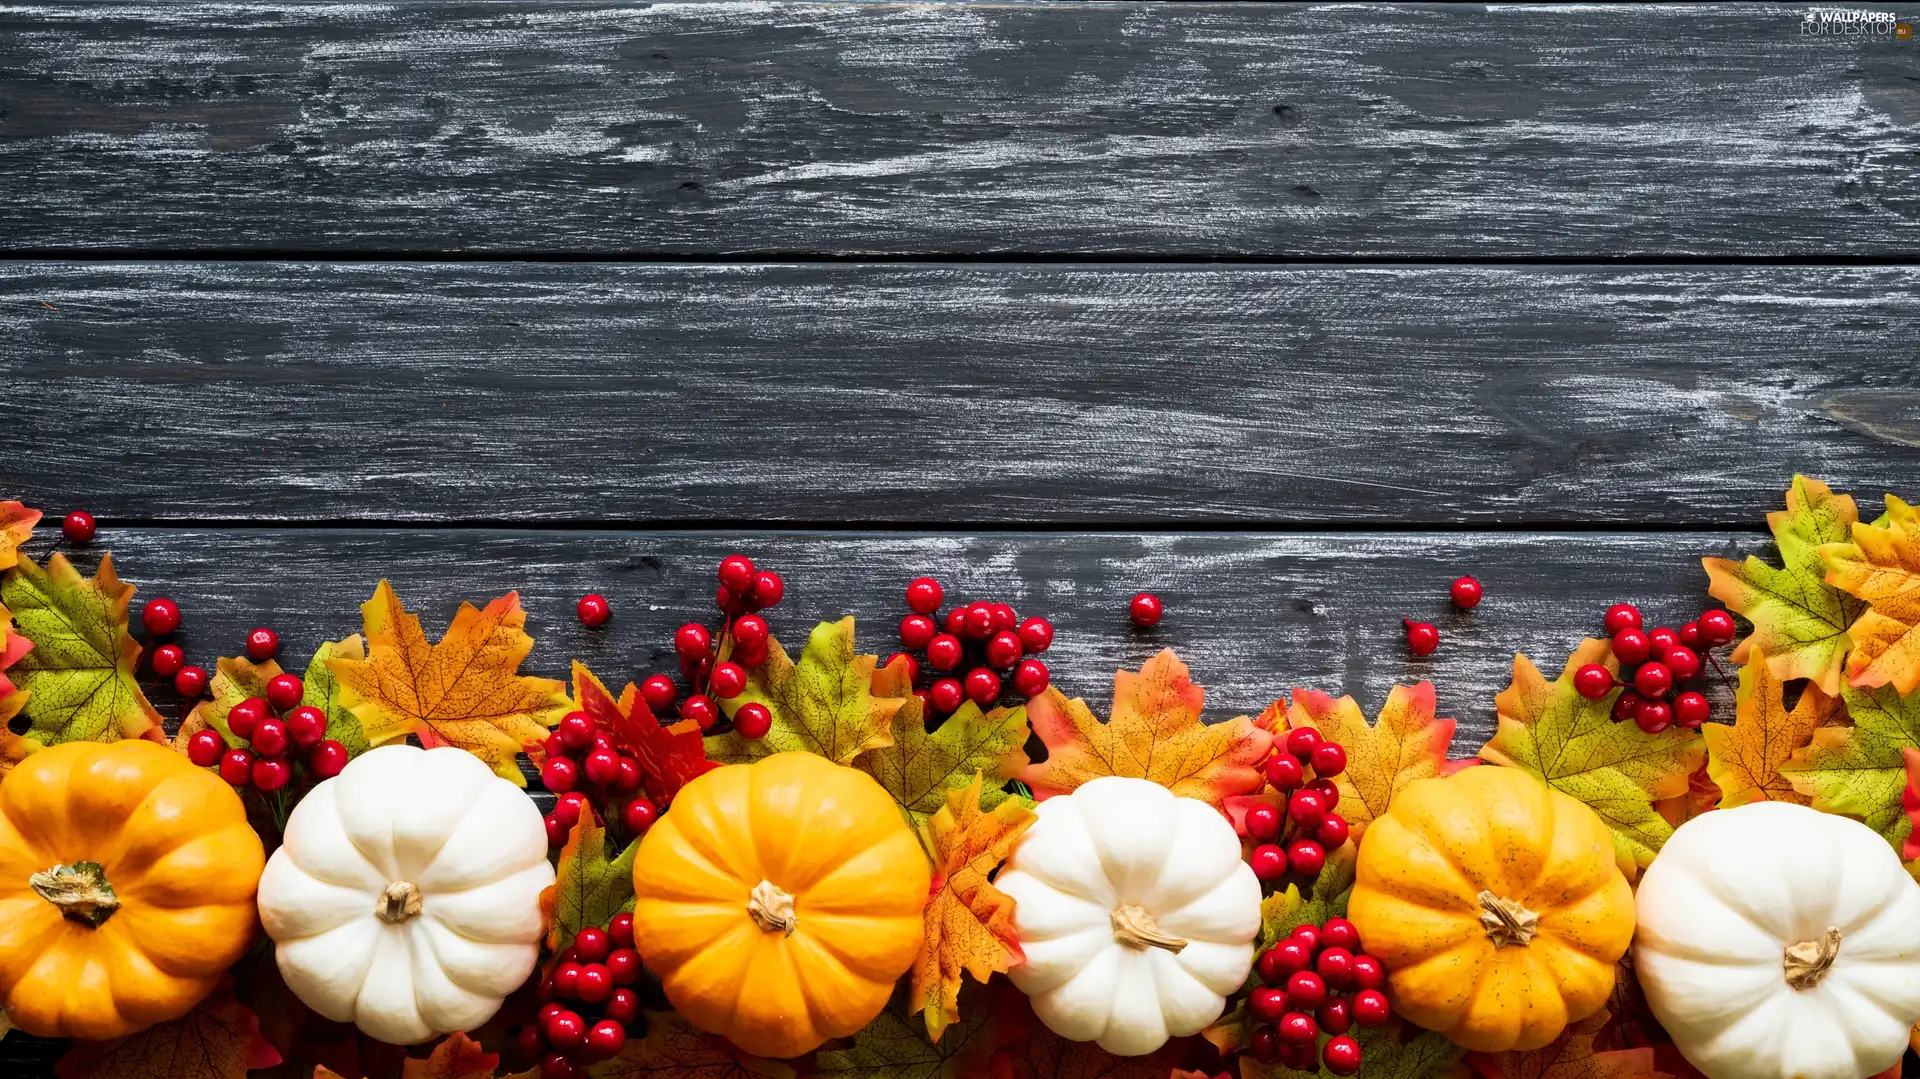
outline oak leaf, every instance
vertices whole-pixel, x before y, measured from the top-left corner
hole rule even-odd
[[[57,1079],[242,1079],[250,1069],[275,1067],[283,1058],[262,1036],[254,1013],[234,999],[230,986],[224,985],[187,1015],[115,1041],[76,1044],[54,1067]]]
[[[966,974],[983,983],[1024,958],[1013,922],[1015,901],[989,882],[991,876],[1009,854],[1015,842],[1036,818],[1034,812],[1017,801],[1003,801],[989,813],[981,809],[982,777],[977,773],[968,787],[946,791],[945,805],[928,820],[922,836],[935,865],[929,901],[924,914],[925,936],[911,972],[909,1014],[923,1013],[929,1039],[938,1043],[946,1029],[959,1018],[958,996]]]
[[[912,696],[912,682],[905,659],[875,671],[872,688],[876,696],[902,700],[890,723],[891,744],[864,751],[853,764],[873,777],[893,796],[916,829],[947,805],[952,791],[966,788],[983,774],[986,783],[981,805],[991,810],[1006,797],[999,787],[1029,763],[1024,748],[1029,732],[1024,708],[995,708],[984,713],[970,699],[928,733],[920,700]]]
[[[1607,1025],[1610,1015],[1604,1010],[1568,1026],[1560,1036],[1546,1046],[1527,1052],[1512,1051],[1494,1054],[1471,1052],[1465,1058],[1481,1079],[1674,1079],[1671,1075],[1656,1068],[1654,1050],[1650,1048],[1598,1051],[1595,1044],[1596,1038]]]
[[[646,1013],[647,1032],[644,1038],[630,1040],[618,1057],[590,1066],[589,1075],[596,1079],[795,1079],[796,1071],[787,1063],[748,1056],[720,1037],[702,1033],[674,1012]]]
[[[1852,497],[1834,494],[1823,482],[1796,475],[1786,493],[1786,509],[1767,515],[1783,565],[1777,568],[1751,554],[1743,563],[1714,557],[1701,560],[1710,580],[1709,593],[1752,622],[1754,631],[1737,646],[1731,658],[1745,664],[1752,649],[1764,651],[1777,679],[1810,678],[1831,695],[1839,692],[1840,675],[1849,649],[1849,629],[1865,605],[1828,583],[1828,569],[1821,556],[1821,545],[1845,542],[1859,517]]]
[[[0,570],[9,569],[15,565],[19,557],[19,548],[27,542],[35,526],[42,517],[41,511],[31,509],[16,501],[0,501]]]
[[[974,1079],[988,1074],[990,1053],[1024,1032],[1005,1017],[1005,1009],[992,1006],[982,988],[970,986],[964,997],[963,1015],[936,1044],[898,1007],[890,1006],[854,1036],[850,1047],[820,1052],[809,1074],[817,1079]]]
[[[108,741],[138,737],[158,737],[162,719],[145,697],[134,675],[141,648],[127,632],[128,607],[135,588],[118,580],[110,555],[103,555],[96,576],[84,579],[62,554],[55,553],[44,569],[25,557],[0,580],[0,603],[12,611],[19,632],[33,644],[8,672],[17,688],[29,694],[22,710],[31,724],[25,736],[41,746],[79,740]]]
[[[1826,582],[1868,606],[1847,632],[1853,647],[1846,666],[1851,684],[1864,687],[1891,685],[1903,695],[1920,688],[1920,509],[1889,494],[1882,524],[1853,524],[1851,542],[1831,543],[1819,549],[1827,569]]]
[[[630,681],[616,699],[585,665],[576,660],[573,665],[573,699],[577,708],[586,713],[622,747],[635,758],[647,797],[664,809],[687,783],[720,765],[707,759],[705,743],[697,723],[686,719],[665,727],[661,724]]]
[[[1812,742],[1780,769],[1797,791],[1810,797],[1814,809],[1856,817],[1882,835],[1899,850],[1913,827],[1900,802],[1906,779],[1905,749],[1920,748],[1920,694],[1902,698],[1892,687],[1863,688],[1844,686],[1842,695],[1852,726],[1828,726],[1815,731]]]
[[[615,914],[631,911],[634,904],[633,867],[640,840],[636,839],[614,857],[608,858],[606,830],[595,821],[592,811],[582,812],[558,858],[555,883],[541,896],[541,906],[550,912],[547,948],[557,954],[569,946],[582,927],[606,927]]]
[[[1091,779],[1111,775],[1150,779],[1179,795],[1199,799],[1223,810],[1228,797],[1259,791],[1265,781],[1260,767],[1270,748],[1273,735],[1246,716],[1208,726],[1200,720],[1205,691],[1191,682],[1187,666],[1168,649],[1148,659],[1139,672],[1117,671],[1110,721],[1099,723],[1081,698],[1068,699],[1053,687],[1028,702],[1028,719],[1048,750],[1048,759],[1024,768],[1020,776],[1040,799],[1070,792]]]
[[[416,732],[429,733],[486,761],[498,775],[524,787],[525,780],[515,760],[525,746],[543,739],[569,708],[562,682],[516,673],[534,644],[524,630],[525,614],[514,591],[478,609],[463,602],[446,633],[437,644],[428,642],[418,618],[403,607],[387,581],[381,580],[372,598],[361,606],[369,653],[364,660],[341,654],[326,661],[339,683],[339,698],[360,722],[370,745],[380,745]]]
[[[1464,1050],[1437,1033],[1418,1029],[1397,1018],[1380,1027],[1355,1029],[1351,1034],[1361,1047],[1363,1073],[1367,1079],[1468,1079],[1471,1073],[1463,1061]],[[1309,1072],[1291,1069],[1279,1064],[1263,1064],[1247,1053],[1239,1057],[1241,1079],[1297,1079],[1305,1075],[1317,1079],[1338,1079],[1323,1066]]]
[[[1804,805],[1810,802],[1780,770],[1801,749],[1810,744],[1817,729],[1844,720],[1842,703],[1810,682],[1792,710],[1785,708],[1783,683],[1773,673],[1763,651],[1756,648],[1753,660],[1740,669],[1734,724],[1706,724],[1701,730],[1707,748],[1709,776],[1722,792],[1718,808],[1730,808],[1762,800],[1788,801]]]
[[[891,745],[891,721],[902,705],[902,699],[876,696],[872,687],[878,657],[856,653],[853,618],[849,615],[834,623],[820,623],[811,633],[798,664],[794,663],[777,640],[770,639],[766,661],[750,670],[746,690],[721,704],[729,718],[748,702],[767,706],[772,719],[770,731],[761,739],[747,739],[734,732],[708,738],[708,756],[725,763],[748,763],[779,752],[806,750],[845,766],[870,749]]]
[[[1358,843],[1367,825],[1385,812],[1394,794],[1417,779],[1446,775],[1473,761],[1449,762],[1446,756],[1457,725],[1453,719],[1435,719],[1435,693],[1431,683],[1425,682],[1393,688],[1376,722],[1370,726],[1351,696],[1335,699],[1322,692],[1295,689],[1287,712],[1289,727],[1311,727],[1346,750],[1348,766],[1332,780],[1339,789],[1339,813],[1349,824],[1353,840]]]
[[[1549,683],[1526,655],[1515,655],[1513,682],[1497,696],[1498,730],[1479,755],[1492,764],[1521,768],[1593,809],[1612,831],[1617,863],[1630,880],[1650,862],[1673,830],[1654,803],[1687,792],[1692,774],[1704,759],[1704,745],[1698,733],[1674,726],[1658,734],[1647,734],[1631,723],[1613,721],[1610,710],[1617,690],[1598,700],[1586,700],[1573,687],[1573,675],[1581,666],[1597,662],[1613,670],[1616,666],[1606,641],[1588,639],[1570,656],[1559,679]]]

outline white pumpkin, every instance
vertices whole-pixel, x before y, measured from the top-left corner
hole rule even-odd
[[[1762,802],[1696,816],[1676,831],[1645,873],[1637,891],[1636,972],[1650,1007],[1685,1058],[1711,1079],[1862,1079],[1898,1062],[1920,1013],[1920,891],[1887,841],[1859,822],[1788,802]]]
[[[1152,1052],[1172,1037],[1196,1034],[1221,1015],[1228,995],[1240,989],[1249,972],[1260,918],[1261,887],[1242,857],[1237,833],[1218,810],[1146,780],[1106,776],[1038,804],[1037,819],[1021,838],[995,884],[1015,900],[1014,924],[1026,958],[1008,972],[1048,1028],[1071,1041],[1091,1041],[1121,1057]]]
[[[297,806],[259,884],[258,903],[263,927],[275,943],[277,963],[286,983],[303,1003],[330,1020],[355,1023],[367,1035],[390,1044],[417,1044],[438,1035],[475,1029],[495,1013],[506,996],[526,980],[537,961],[542,925],[539,896],[554,880],[541,813],[523,791],[464,750],[389,745],[356,757],[337,777],[318,784]]]

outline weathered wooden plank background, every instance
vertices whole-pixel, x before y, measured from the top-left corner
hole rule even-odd
[[[146,3],[0,5],[0,497],[96,512],[123,577],[184,606],[183,644],[203,663],[271,623],[293,657],[356,626],[356,606],[385,575],[428,622],[517,587],[538,642],[529,666],[558,678],[575,656],[615,679],[667,667],[671,627],[707,610],[716,559],[742,549],[787,575],[776,633],[852,611],[869,648],[890,651],[904,581],[933,571],[958,595],[1003,598],[1060,626],[1049,662],[1062,689],[1104,703],[1113,669],[1171,644],[1190,660],[1215,717],[1257,710],[1293,685],[1354,693],[1371,712],[1395,683],[1431,677],[1465,756],[1485,738],[1516,650],[1551,668],[1622,597],[1677,621],[1705,601],[1699,556],[1767,550],[1761,519],[1796,469],[1865,495],[1920,494],[1920,41],[1802,34],[1803,5],[968,3]],[[0,1042],[0,1074],[45,1079],[62,1047],[17,1035]],[[1124,600],[1141,587],[1167,598],[1169,617],[1152,633],[1126,626]],[[1441,652],[1415,660],[1399,644],[1403,614],[1439,623]],[[1444,584],[1463,571],[1487,583],[1488,601],[1469,616],[1448,611]],[[610,595],[615,621],[586,631],[570,607],[588,589]]]

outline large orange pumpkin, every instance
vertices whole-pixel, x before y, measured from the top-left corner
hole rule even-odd
[[[249,946],[255,924],[254,893],[264,865],[264,851],[235,792],[217,777],[154,741],[133,740],[110,743],[72,742],[31,754],[0,781],[0,999],[12,1024],[34,1035],[95,1040],[118,1038],[189,1012]]]
[[[642,841],[635,862],[634,931],[637,945],[676,1010],[698,1028],[723,1035],[749,1053],[769,1057],[792,1057],[861,1029],[881,1011],[920,947],[931,875],[927,859],[893,799],[870,776],[809,753],[782,753],[755,763],[717,768],[688,784]]]

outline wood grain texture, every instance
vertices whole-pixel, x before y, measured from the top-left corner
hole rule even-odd
[[[1920,271],[1913,268],[1254,267],[790,265],[0,263],[0,379],[8,388],[3,484],[8,497],[125,520],[764,522],[927,524],[1467,523],[1654,522],[1754,528],[1796,470],[1866,493],[1911,492],[1920,473]]]
[[[1107,4],[432,3],[346,4],[145,2],[104,5],[13,4],[0,10],[0,236],[17,250],[924,253],[1059,252],[1282,256],[1910,255],[1920,231],[1920,95],[1910,72],[1920,42],[1802,34],[1805,5]]]

